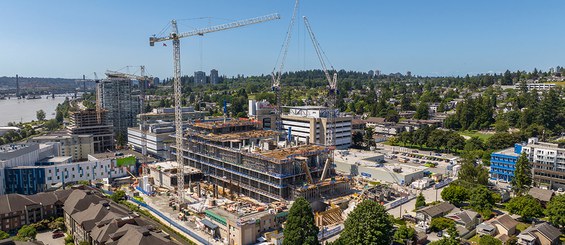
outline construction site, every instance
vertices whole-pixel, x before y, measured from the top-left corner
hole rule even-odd
[[[304,197],[310,200],[314,200],[347,193],[349,189],[346,179],[341,177],[333,178],[335,174],[332,165],[332,148],[318,145],[295,145],[287,141],[279,141],[279,132],[258,129],[259,125],[256,121],[234,119],[226,122],[196,122],[190,125],[186,133],[183,152],[184,164],[202,171],[210,183],[231,191],[237,194],[247,196],[265,202],[291,200],[297,197]]]

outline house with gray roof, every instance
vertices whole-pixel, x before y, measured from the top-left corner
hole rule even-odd
[[[431,221],[432,218],[442,217],[450,213],[455,207],[455,206],[447,202],[442,202],[442,203],[432,206],[425,207],[420,209],[416,211],[416,218],[421,221]]]
[[[542,222],[544,223],[537,224],[529,227],[523,231],[518,235],[518,244],[525,245],[556,245],[560,244],[560,239],[561,231],[557,228],[553,226],[546,222]]]

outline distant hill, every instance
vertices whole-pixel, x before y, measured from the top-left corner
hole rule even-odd
[[[77,89],[82,90],[83,83],[74,79],[60,78],[50,78],[28,77],[19,77],[20,89],[21,93],[52,93],[73,92]],[[16,78],[3,76],[4,77],[0,77],[0,93],[14,93],[16,90]],[[94,83],[87,83],[87,89],[92,90],[94,89]]]

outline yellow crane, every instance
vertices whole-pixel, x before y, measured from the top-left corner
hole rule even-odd
[[[150,46],[154,46],[155,43],[160,42],[172,41],[173,47],[174,80],[175,119],[176,158],[178,169],[177,173],[178,191],[178,197],[179,204],[184,204],[184,170],[182,153],[182,139],[183,135],[182,124],[182,118],[181,99],[182,95],[180,57],[180,39],[195,36],[201,36],[208,33],[221,31],[269,21],[281,18],[278,13],[264,16],[243,20],[242,20],[220,25],[203,28],[183,33],[179,33],[176,19],[171,21],[172,32],[167,36],[157,37],[155,35],[149,38],[149,42]]]

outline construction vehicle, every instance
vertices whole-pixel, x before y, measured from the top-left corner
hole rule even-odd
[[[304,23],[308,32],[321,65],[325,76],[328,83],[328,99],[327,103],[328,107],[328,122],[330,125],[328,132],[326,134],[325,145],[331,147],[335,147],[336,139],[336,126],[335,119],[336,115],[335,109],[337,98],[337,73],[334,67],[330,64],[332,71],[334,71],[333,78],[330,75],[326,65],[326,61],[327,57],[325,54],[316,38],[308,20],[306,16],[303,16]],[[321,181],[325,179],[329,168],[331,163],[330,161],[326,161],[320,180]],[[330,157],[333,162],[334,156],[334,152],[333,149]]]
[[[182,94],[181,79],[180,56],[180,39],[195,36],[203,36],[204,34],[226,30],[264,22],[265,22],[281,18],[278,13],[264,16],[248,19],[220,25],[198,29],[183,33],[179,33],[177,25],[177,21],[173,19],[171,23],[172,32],[167,36],[159,37],[153,36],[149,38],[149,42],[150,46],[154,46],[155,43],[159,42],[172,41],[173,45],[174,82],[175,120],[176,157],[178,168],[177,174],[178,190],[178,199],[179,203],[184,203],[184,167],[182,154],[178,154],[182,151],[182,143],[183,137],[181,100]]]

